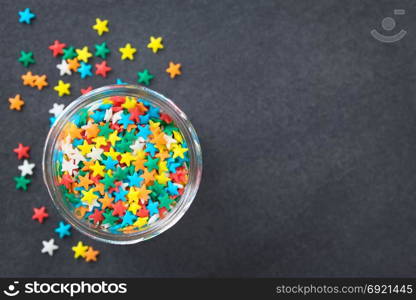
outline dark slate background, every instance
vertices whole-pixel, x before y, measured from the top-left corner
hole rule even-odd
[[[416,11],[411,1],[107,1],[3,1],[0,13],[0,88],[1,101],[0,188],[0,276],[172,276],[207,277],[242,276],[416,276],[416,107],[414,95],[416,91]],[[53,207],[42,181],[41,166],[42,148],[49,128],[48,111],[54,102],[68,104],[79,95],[79,89],[91,85],[96,87],[115,82],[117,76],[128,82],[136,82],[136,72],[145,68],[156,75],[151,87],[176,101],[192,120],[201,140],[204,158],[203,180],[194,203],[181,221],[169,231],[150,241],[130,246],[114,246],[91,240],[75,231],[71,238],[56,241],[60,247],[53,258],[40,253],[41,241],[56,236],[53,230],[61,219]],[[107,41],[112,53],[108,60],[113,71],[107,79],[95,77],[82,81],[78,75],[60,78],[55,66],[58,62],[47,48],[56,38],[76,47]],[[12,150],[20,142],[31,146],[31,160],[38,165],[28,192],[16,191],[13,182],[19,162]],[[397,27],[408,30],[407,36],[396,44],[381,44],[368,34],[372,28],[380,29],[383,17],[392,16],[395,8],[407,9],[407,15],[396,17]],[[19,77],[28,70],[17,62],[20,50],[33,51],[37,62],[31,69],[35,73],[47,73],[50,86],[42,92],[23,86]],[[89,264],[73,258],[71,248],[79,239],[101,251],[100,261]],[[32,207],[46,204],[51,216],[42,226],[31,220]],[[139,50],[134,61],[121,61],[118,49],[128,41]],[[29,6],[38,16],[31,26],[18,24],[17,12]],[[59,99],[53,88],[59,78],[72,83],[72,95]],[[165,49],[155,56],[146,46],[150,35],[164,37]],[[169,60],[183,63],[183,76],[170,80],[165,71]],[[19,92],[26,102],[23,112],[9,111],[7,99]],[[100,37],[91,29],[96,17],[109,20],[110,32]]]

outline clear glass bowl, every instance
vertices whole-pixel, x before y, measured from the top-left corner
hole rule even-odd
[[[131,244],[146,240],[156,236],[173,226],[184,214],[190,206],[197,192],[200,182],[202,171],[202,157],[200,144],[196,133],[192,125],[185,114],[170,100],[158,93],[147,88],[133,85],[109,85],[94,90],[80,97],[66,107],[62,114],[58,117],[50,130],[45,143],[43,155],[43,177],[52,201],[67,222],[84,234],[94,239],[114,244]],[[111,96],[129,96],[144,99],[159,108],[163,112],[170,115],[174,123],[179,129],[188,146],[189,164],[188,170],[189,174],[188,182],[185,186],[184,191],[176,205],[162,218],[142,229],[129,232],[115,233],[85,221],[76,217],[71,207],[66,199],[64,199],[62,190],[59,186],[58,177],[58,169],[56,165],[57,156],[59,153],[57,145],[59,136],[66,125],[71,119],[80,109],[91,106],[103,99]]]

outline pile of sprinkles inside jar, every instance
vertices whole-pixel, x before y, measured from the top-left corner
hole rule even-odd
[[[95,102],[89,106],[79,110],[65,126],[59,137],[56,155],[56,171],[65,202],[71,209],[76,217],[111,233],[129,233],[144,229],[170,212],[180,200],[188,180],[189,160],[187,144],[179,129],[170,116],[145,99],[126,96],[113,96]]]

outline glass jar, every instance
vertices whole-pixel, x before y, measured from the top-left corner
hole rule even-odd
[[[65,110],[58,116],[49,132],[45,143],[43,155],[43,177],[52,201],[65,220],[82,233],[94,239],[114,244],[131,244],[146,240],[156,236],[173,226],[184,214],[190,206],[197,192],[200,183],[202,171],[202,157],[200,144],[196,132],[187,117],[173,102],[162,95],[148,88],[132,85],[109,85],[94,90],[80,97],[67,106]],[[111,231],[96,224],[88,222],[76,215],[74,206],[67,200],[61,187],[59,168],[57,162],[63,151],[58,147],[58,142],[64,129],[74,117],[83,109],[89,109],[95,105],[101,103],[102,99],[115,96],[132,97],[143,99],[160,109],[160,111],[170,116],[175,126],[179,129],[188,149],[189,164],[188,169],[188,180],[176,205],[163,217],[145,227],[135,230],[119,232]]]

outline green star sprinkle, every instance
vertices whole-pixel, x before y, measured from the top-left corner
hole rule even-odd
[[[139,72],[137,73],[138,77],[138,83],[143,83],[148,86],[150,85],[150,81],[154,78],[154,75],[150,74],[148,70],[146,69],[145,69],[141,72]]]
[[[14,179],[16,183],[16,189],[20,189],[26,191],[27,191],[27,186],[31,181],[31,180],[26,178],[23,176],[16,176],[18,177],[14,177]]]
[[[100,131],[99,134],[100,136],[104,136],[107,140],[108,139],[110,134],[113,133],[114,130],[110,128],[110,127],[109,123],[105,123],[104,125],[99,126]]]
[[[104,177],[100,182],[104,184],[106,190],[111,187],[115,187],[114,178],[106,173]]]
[[[152,159],[150,155],[146,157],[148,158],[147,162],[144,163],[144,167],[145,166],[148,168],[149,172],[150,172],[155,169],[158,170],[158,166],[159,158],[155,159]]]
[[[160,204],[159,203],[159,208],[165,207],[168,210],[172,209],[170,207],[171,204],[174,200],[169,197],[168,194],[163,195],[165,196],[159,198]]]
[[[112,215],[112,211],[110,210],[105,210],[107,211],[103,213],[104,218],[105,218],[102,223],[103,224],[107,224],[111,225],[111,226],[115,224],[115,223],[118,219],[118,218]]]
[[[75,48],[73,47],[67,47],[69,48],[64,48],[63,51],[64,53],[62,58],[65,60],[68,59],[72,59],[76,57],[77,57],[77,53],[75,52]]]
[[[95,50],[96,48],[95,55],[95,56],[100,57],[103,59],[106,59],[108,53],[109,55],[110,51],[107,46],[106,42],[101,43],[103,44],[95,44]]]
[[[20,51],[20,55],[21,55],[18,61],[21,62],[24,67],[28,67],[30,64],[34,64],[35,62],[35,60],[33,56],[33,53],[31,52]]]

